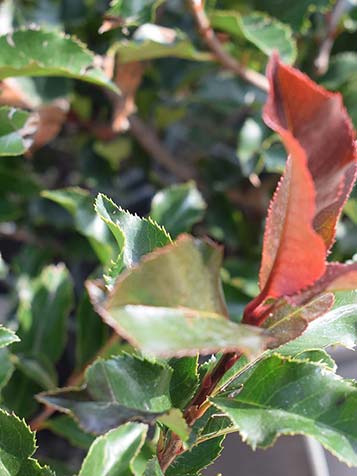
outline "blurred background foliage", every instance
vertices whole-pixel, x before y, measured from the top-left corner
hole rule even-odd
[[[107,338],[108,332],[90,305],[83,283],[90,276],[99,275],[112,250],[111,239],[94,214],[93,199],[100,190],[122,207],[141,216],[150,215],[174,236],[189,230],[198,236],[208,236],[225,246],[225,261],[222,273],[230,314],[239,321],[243,307],[257,292],[257,277],[265,215],[272,192],[284,167],[286,156],[280,140],[264,125],[261,117],[266,93],[221,65],[207,47],[188,6],[183,0],[152,1],[148,0],[107,2],[99,0],[7,0],[0,3],[0,32],[9,44],[14,40],[9,34],[15,29],[39,27],[52,31],[65,32],[76,37],[95,53],[98,64],[122,91],[120,98],[94,84],[63,77],[15,77],[1,81],[0,104],[37,113],[38,127],[30,147],[22,140],[23,154],[0,156],[0,297],[2,321],[15,328],[23,341],[13,347],[13,355],[3,350],[0,356],[8,373],[7,384],[2,393],[3,405],[30,419],[38,409],[34,394],[64,383],[74,368],[81,368]],[[341,93],[353,122],[357,123],[357,8],[354,0],[302,0],[291,2],[280,0],[207,0],[205,10],[222,46],[244,66],[264,74],[269,53],[277,49],[285,62],[294,64],[324,86]],[[354,191],[338,229],[338,238],[331,257],[343,261],[354,258],[357,240],[357,195]],[[52,446],[50,433],[40,437],[41,458],[55,460],[68,450],[65,442]],[[88,448],[89,442],[74,429],[72,436],[80,448]],[[71,450],[74,468],[82,456],[81,450]],[[69,470],[55,463],[60,475]],[[58,418],[55,433],[61,434],[61,424]],[[0,130],[0,140],[6,140],[6,132]],[[20,123],[27,118],[14,117]]]

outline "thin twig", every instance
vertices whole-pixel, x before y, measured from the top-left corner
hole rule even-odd
[[[257,72],[246,67],[237,61],[236,59],[226,52],[211,26],[210,22],[204,10],[203,4],[202,0],[188,0],[199,30],[201,36],[215,56],[217,60],[222,66],[236,74],[246,81],[252,84],[263,91],[267,92],[269,88],[268,82],[265,76]]]
[[[196,394],[185,412],[185,417],[187,424],[191,427],[205,412],[208,408],[207,399],[217,386],[224,375],[234,364],[241,357],[240,353],[229,353],[224,354],[212,371],[206,374]],[[164,473],[178,455],[184,452],[183,444],[181,440],[176,434],[172,434],[162,451],[159,452],[158,457],[161,469]]]
[[[315,71],[318,76],[325,74],[329,67],[330,55],[337,33],[338,28],[342,15],[353,5],[347,0],[337,0],[332,11],[327,17],[327,22],[326,35],[322,42],[321,42],[318,54],[314,62]]]
[[[193,170],[184,164],[179,162],[180,159],[176,159],[166,147],[162,143],[153,129],[136,115],[131,115],[128,119],[129,121],[131,133],[140,144],[155,160],[178,178],[183,180],[187,180],[193,177]]]

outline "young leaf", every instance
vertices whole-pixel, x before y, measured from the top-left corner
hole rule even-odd
[[[258,306],[271,296],[277,298],[291,295],[313,283],[325,272],[325,246],[322,239],[312,228],[312,222],[315,212],[314,200],[315,196],[313,185],[301,147],[297,147],[295,154],[288,159],[284,176],[278,186],[269,209],[264,238],[262,261],[259,275],[261,292],[247,307],[245,313],[246,322],[254,322],[259,316],[260,310]]]
[[[77,40],[67,35],[54,31],[46,31],[38,29],[28,29],[24,30],[18,30],[0,37],[0,79],[19,76],[58,76],[75,78],[109,88],[114,92],[118,92],[116,86],[109,81],[103,71],[94,65],[94,54]]]
[[[86,190],[75,187],[58,190],[47,190],[40,193],[43,197],[53,201],[64,207],[73,217],[76,230],[87,238],[98,257],[104,265],[108,264],[114,253],[114,243],[106,227],[94,211],[93,205],[93,201],[90,195]]]
[[[22,475],[31,476],[54,476],[52,472],[47,468],[43,468],[31,457],[35,451],[36,446],[34,434],[29,429],[24,422],[14,415],[11,415],[0,409],[0,425],[1,429],[0,438],[0,466],[4,475],[9,476],[18,476]]]
[[[170,385],[170,393],[172,402],[174,407],[183,409],[193,397],[199,383],[198,370],[197,372],[198,359],[197,355],[193,357],[174,358],[169,361],[169,365],[173,369],[173,373]]]
[[[266,447],[272,444],[280,434],[305,434],[315,438],[330,451],[347,464],[357,465],[356,444],[357,440],[356,419],[357,389],[354,383],[343,380],[325,367],[305,361],[297,361],[274,355],[257,364],[234,382],[235,387],[242,385],[241,391],[225,396],[218,396],[211,399],[215,406],[229,416],[244,440],[253,447]]]
[[[110,431],[106,434],[97,438],[92,445],[83,463],[78,476],[134,476],[134,472],[132,466],[134,460],[144,443],[147,431],[147,426],[139,423],[128,423]]]
[[[66,322],[72,306],[73,297],[72,282],[68,271],[63,264],[49,266],[44,269],[38,278],[28,282],[23,281],[20,285],[20,303],[18,314],[20,325],[18,333],[21,341],[17,346],[17,350],[21,352],[31,353],[33,357],[45,355],[50,362],[56,362],[62,354],[65,345],[66,335]]]
[[[292,156],[296,156],[296,151],[305,156],[316,194],[315,201],[316,208],[313,223],[314,229],[323,238],[327,250],[332,246],[335,234],[336,224],[344,204],[347,199],[356,176],[357,160],[352,124],[343,106],[342,100],[339,94],[329,92],[320,87],[302,73],[281,63],[275,54],[271,59],[268,69],[268,73],[271,87],[267,103],[264,110],[264,119],[268,126],[280,134],[287,149]]]
[[[142,359],[130,355],[125,354],[106,360],[98,360],[87,370],[85,380],[85,387],[81,389],[72,388],[59,390],[52,392],[40,394],[37,399],[59,410],[71,414],[77,419],[81,427],[86,431],[98,434],[103,433],[131,419],[150,421],[170,410],[171,406],[170,395],[170,382],[172,371],[168,366]]]
[[[141,218],[136,215],[133,215],[119,207],[111,200],[103,194],[99,194],[95,202],[95,209],[97,214],[104,222],[108,227],[116,239],[119,249],[119,255],[122,259],[123,265],[127,267],[131,267],[139,261],[141,257],[157,248],[164,246],[172,241],[165,230],[150,219]]]
[[[29,112],[11,107],[5,106],[0,107],[0,156],[11,156],[23,154],[31,146],[34,133],[36,132],[36,116],[29,113]]]
[[[264,13],[258,12],[252,12],[251,14],[241,15],[235,11],[223,11],[215,10],[211,17],[212,27],[225,31],[234,36],[244,37],[262,51],[269,56],[275,51],[277,51],[285,63],[292,63],[295,61],[297,52],[296,43],[293,37],[293,33],[289,25],[281,22],[276,19],[271,17]]]
[[[194,355],[198,352],[203,353],[210,353],[224,349],[239,350],[253,354],[264,346],[265,337],[254,329],[247,326],[235,324],[225,319],[226,311],[221,289],[220,279],[221,249],[207,242],[196,240],[187,235],[182,235],[176,242],[146,256],[137,267],[130,270],[119,278],[106,303],[102,307],[101,313],[104,320],[121,335],[143,351],[151,354],[169,357],[188,355]]]
[[[159,191],[152,199],[150,215],[152,219],[161,225],[174,237],[178,236],[181,232],[189,232],[194,224],[200,221],[203,217],[206,206],[202,196],[192,181],[184,184],[173,185],[165,189]]]

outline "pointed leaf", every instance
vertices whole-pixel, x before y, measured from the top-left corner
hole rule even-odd
[[[24,30],[18,30],[0,37],[0,79],[19,76],[58,76],[75,78],[109,88],[113,91],[118,92],[116,86],[109,81],[102,70],[95,66],[93,53],[77,40],[67,35],[54,31],[48,31],[37,29],[28,29]]]
[[[20,340],[18,336],[11,330],[4,327],[0,325],[0,348],[7,346],[11,344]]]
[[[159,191],[152,199],[150,215],[152,219],[161,225],[174,237],[183,232],[191,231],[192,226],[200,221],[203,217],[206,206],[202,196],[192,181],[184,184],[173,185],[165,189]]]
[[[72,282],[68,271],[63,264],[49,266],[44,268],[40,276],[30,281],[23,281],[20,285],[20,304],[18,312],[20,327],[18,332],[21,342],[17,345],[16,349],[21,352],[31,353],[32,356],[44,354],[50,362],[56,362],[61,355],[64,349],[66,338],[66,325],[68,316],[72,306],[73,297]]]
[[[295,61],[297,52],[296,47],[296,43],[293,37],[293,33],[289,25],[281,22],[275,18],[269,17],[266,13],[256,12],[245,15],[241,15],[235,11],[223,11],[215,10],[211,18],[212,26],[227,32],[234,36],[244,37],[262,51],[269,56],[275,51],[278,51],[282,59],[289,64]]]
[[[23,154],[31,146],[37,123],[35,115],[31,115],[29,112],[11,107],[5,106],[0,107],[0,156],[10,156]]]
[[[59,410],[71,414],[77,419],[81,427],[86,431],[94,433],[103,433],[131,419],[150,421],[171,409],[170,392],[170,382],[172,371],[168,366],[124,354],[107,360],[98,360],[87,370],[85,378],[85,386],[81,389],[72,388],[59,390],[52,392],[40,394],[37,399]]]
[[[173,373],[170,385],[170,389],[171,399],[174,407],[183,409],[193,397],[198,386],[199,380],[197,368],[198,364],[198,357],[197,355],[193,357],[174,358],[169,361],[169,365],[173,369]]]
[[[29,429],[26,424],[17,417],[0,410],[0,465],[1,471],[4,476],[18,476],[22,475],[31,476],[54,476],[52,472],[47,468],[43,468],[34,460],[31,457],[35,451],[36,446],[34,434]]]
[[[280,134],[287,149],[295,160],[296,149],[305,155],[316,194],[316,209],[313,223],[315,229],[324,240],[326,249],[330,248],[334,239],[336,228],[336,224],[344,204],[348,197],[356,177],[357,160],[353,129],[339,94],[328,92],[316,84],[305,75],[293,68],[283,65],[275,54],[271,59],[268,70],[271,88],[267,103],[264,110],[264,119],[268,126]]]
[[[259,352],[265,344],[265,338],[258,330],[247,326],[235,324],[225,319],[226,311],[221,289],[220,279],[221,249],[206,242],[193,239],[187,235],[182,235],[176,242],[146,256],[138,266],[127,272],[119,278],[106,303],[102,304],[101,314],[104,320],[126,339],[146,353],[168,357],[209,353],[225,349],[240,349],[245,352],[254,353]]]
[[[259,316],[259,308],[255,309],[268,298],[273,297],[277,298],[291,295],[313,283],[324,274],[325,266],[325,248],[322,238],[312,229],[312,222],[315,212],[314,202],[315,198],[314,188],[302,149],[297,145],[295,154],[288,159],[284,176],[280,182],[271,203],[267,219],[264,238],[262,260],[260,272],[260,282],[261,294],[247,306],[245,313],[246,322],[254,322]]]
[[[97,438],[92,445],[83,463],[78,476],[134,476],[132,465],[133,461],[143,445],[145,440],[147,430],[147,426],[139,423],[128,423],[120,427],[111,431],[104,435]]]
[[[64,207],[73,217],[76,230],[87,238],[98,257],[104,265],[109,264],[110,260],[113,256],[113,247],[114,241],[110,235],[106,227],[94,211],[93,205],[93,201],[88,191],[77,187],[71,187],[58,190],[47,190],[40,193],[43,197],[53,201]]]
[[[356,450],[357,432],[356,408],[357,404],[357,388],[353,382],[343,380],[325,367],[305,361],[295,361],[275,355],[260,362],[234,382],[235,387],[242,386],[241,390],[229,396],[218,396],[211,399],[218,409],[228,415],[247,443],[254,447],[266,447],[272,444],[279,435],[286,434],[302,434],[314,437],[341,460],[351,465],[357,465],[357,454]]]
[[[141,257],[157,248],[161,247],[171,242],[170,236],[165,230],[150,219],[141,218],[136,215],[133,215],[119,207],[111,200],[103,194],[99,194],[95,202],[95,209],[97,214],[104,222],[113,234],[117,242],[119,249],[119,255],[122,256],[122,262],[124,266],[130,267],[137,263]]]

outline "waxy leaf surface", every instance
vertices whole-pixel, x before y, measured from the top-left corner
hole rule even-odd
[[[266,447],[272,444],[280,434],[305,434],[315,438],[340,459],[350,465],[357,465],[357,422],[356,418],[357,388],[353,382],[344,380],[322,366],[304,361],[294,361],[275,355],[262,361],[240,377],[233,383],[236,388],[242,386],[241,390],[226,396],[218,396],[211,399],[215,406],[229,416],[244,440],[253,447]]]
[[[110,82],[102,70],[95,66],[93,53],[77,40],[56,31],[32,30],[18,30],[0,37],[0,79],[19,76],[58,76],[75,78],[109,88],[118,93],[116,86]]]
[[[134,476],[133,461],[143,445],[146,437],[147,430],[147,426],[139,423],[128,423],[111,431],[104,435],[97,438],[92,445],[82,465],[79,476]]]
[[[224,349],[240,349],[249,353],[255,353],[265,345],[265,339],[258,330],[248,326],[236,324],[226,319],[226,309],[222,294],[219,273],[222,255],[221,249],[206,242],[200,241],[183,234],[176,242],[146,256],[137,267],[130,270],[119,278],[102,311],[102,318],[121,335],[144,352],[167,357],[175,356],[194,355],[198,352],[203,353],[210,353]]]
[[[85,386],[81,389],[69,388],[38,395],[39,400],[75,417],[81,427],[86,431],[98,434],[103,433],[131,419],[150,421],[162,414],[169,411],[171,407],[170,392],[170,382],[172,371],[170,367],[125,354],[106,360],[98,360],[86,371]]]

